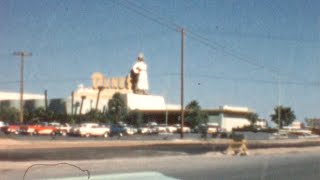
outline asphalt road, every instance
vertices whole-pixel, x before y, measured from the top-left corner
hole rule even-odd
[[[277,180],[316,180],[320,179],[320,156],[318,152],[301,153],[296,153],[272,155],[257,155],[241,157],[239,156],[214,156],[209,154],[197,155],[184,155],[157,157],[147,157],[123,158],[104,160],[78,161],[66,161],[71,163],[89,171],[91,175],[91,179],[102,179],[106,178],[111,179],[166,179],[170,178],[191,180],[196,179],[217,179],[222,180],[226,179],[247,180],[264,180],[268,179]],[[75,177],[80,177],[87,179],[86,172],[82,172],[78,168],[64,164],[55,166],[36,166],[30,169],[26,175],[26,179],[50,178]],[[1,180],[21,179],[27,167],[38,162],[28,162],[23,166],[16,164],[17,169],[5,169],[0,171]],[[135,175],[139,172],[140,176]]]
[[[166,134],[142,135],[138,134],[130,136],[124,136],[120,137],[116,136],[106,138],[100,137],[89,137],[89,138],[74,136],[64,136],[58,135],[54,136],[44,135],[33,136],[27,135],[19,135],[9,134],[11,135],[0,134],[0,138],[8,138],[18,140],[33,140],[31,141],[38,140],[40,141],[45,140],[52,140],[75,141],[109,141],[118,140],[131,141],[142,140],[140,141],[147,140],[164,140],[179,139],[181,135],[176,133],[172,134],[168,133]],[[201,139],[201,135],[199,134],[189,133],[184,135],[185,140],[186,139]]]
[[[162,140],[166,139],[169,140],[174,139],[178,139],[180,138],[180,134],[176,133],[172,133],[149,135],[144,135],[138,134],[131,136],[123,136],[119,138],[118,136],[110,137],[106,138],[100,137],[89,137],[89,138],[70,136],[65,136],[57,135],[53,137],[51,136],[42,135],[38,136],[22,135],[13,135],[15,134],[6,135],[2,133],[0,133],[0,138],[8,138],[20,140],[50,140],[54,138],[55,140],[74,141],[101,141],[110,140],[108,141],[117,140],[124,140],[128,141],[133,140],[133,141],[140,140]],[[260,133],[246,132],[240,132],[243,133],[246,139],[249,140],[268,140],[271,135],[270,133],[266,133],[258,132]],[[185,133],[184,135],[184,139],[201,139],[201,134],[197,133]],[[295,139],[298,137],[294,136],[290,136],[289,139]],[[212,138],[209,134],[208,139]]]

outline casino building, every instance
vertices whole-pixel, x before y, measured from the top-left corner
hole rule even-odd
[[[122,77],[107,77],[98,72],[93,73],[91,77],[92,81],[92,87],[85,87],[81,84],[68,98],[54,99],[48,99],[49,106],[56,109],[61,113],[81,115],[86,113],[93,109],[98,109],[103,112],[107,110],[109,101],[116,92],[120,93],[127,106],[128,111],[134,111],[141,115],[140,117],[145,122],[157,122],[163,124],[176,124],[180,122],[180,105],[176,105],[168,104],[162,96],[152,95],[147,92],[148,88],[146,65],[143,60],[144,56],[140,54],[136,63],[128,76]],[[249,108],[241,107],[222,106],[216,109],[207,109],[203,110],[209,115],[209,124],[216,124],[230,132],[235,127],[241,127],[250,124],[246,117],[248,113],[253,112]],[[0,105],[6,104],[15,107],[19,110],[19,98],[18,93],[0,93]],[[25,103],[34,108],[45,106],[45,97],[41,95],[24,94]],[[143,74],[144,82],[139,84],[139,73]],[[136,78],[131,73],[137,73]],[[143,88],[141,89],[136,89],[137,87]]]

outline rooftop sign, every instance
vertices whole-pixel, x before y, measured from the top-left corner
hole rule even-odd
[[[131,88],[130,76],[122,77],[105,77],[102,73],[96,72],[91,76],[92,80],[92,87],[93,89],[97,89],[100,87],[107,89],[131,89],[130,86]]]

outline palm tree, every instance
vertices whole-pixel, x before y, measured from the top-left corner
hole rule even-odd
[[[278,125],[280,129],[284,126],[287,126],[291,124],[296,118],[296,117],[293,110],[290,107],[278,106],[274,108],[274,114],[271,115],[271,120],[277,124],[279,124]]]
[[[190,123],[191,128],[195,128],[197,126],[201,124],[207,124],[208,118],[207,114],[201,111],[201,107],[197,101],[196,100],[192,100],[186,107],[186,121]]]
[[[250,122],[251,126],[254,126],[257,121],[258,121],[259,117],[257,113],[249,113],[248,115],[247,113],[247,118]]]
[[[124,100],[122,98],[120,93],[115,93],[112,98],[112,99],[109,100],[108,105],[108,114],[113,121],[115,122],[119,122],[124,120],[127,115],[127,107]]]

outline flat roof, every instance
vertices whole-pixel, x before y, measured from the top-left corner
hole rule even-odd
[[[0,92],[0,101],[3,100],[19,100],[20,98],[20,93],[12,92]],[[23,99],[26,100],[43,100],[45,98],[44,95],[40,94],[36,94],[24,93],[23,95]]]

